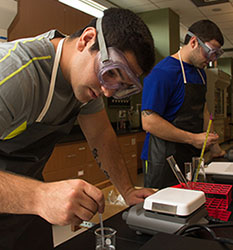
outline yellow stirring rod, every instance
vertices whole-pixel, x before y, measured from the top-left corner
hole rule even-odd
[[[211,126],[212,122],[212,116],[210,113],[210,119],[208,124],[207,133],[206,131],[206,136],[202,149],[198,165],[197,169],[195,173],[194,182],[196,182],[199,174],[200,168],[204,154],[205,149],[207,141]]]

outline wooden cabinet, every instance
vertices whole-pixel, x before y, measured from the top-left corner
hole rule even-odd
[[[43,174],[45,181],[55,181],[65,179],[76,178],[80,178],[85,180],[93,184],[96,184],[103,181],[107,179],[105,175],[102,170],[100,170],[92,155],[92,154],[86,141],[77,142],[58,144],[55,148],[51,156],[44,169]],[[134,184],[136,184],[137,178],[137,138],[136,134],[126,134],[118,137],[122,153],[124,158],[132,180]]]
[[[137,138],[136,136],[137,140],[136,138],[137,142],[137,166],[138,172],[141,172],[142,170],[142,164],[141,155],[144,143],[145,137],[146,137],[146,133],[145,132],[141,132],[136,134]]]
[[[93,17],[83,12],[69,6],[61,3],[56,0],[17,0],[18,4],[18,10],[17,15],[14,20],[11,24],[8,30],[8,40],[11,41],[20,38],[25,37],[29,37],[41,34],[51,29],[56,29],[60,31],[64,34],[71,34],[87,25]]]
[[[123,135],[119,137],[118,138],[122,154],[129,172],[133,184],[136,184],[137,178],[137,148],[136,135]]]
[[[85,167],[86,163],[86,157],[87,147],[86,143],[66,143],[64,144],[60,144],[56,146],[48,162],[47,163],[43,172],[44,179],[47,181],[52,181],[65,179],[70,178],[77,178],[88,179],[88,175],[87,171]]]
[[[71,143],[58,144],[55,148],[51,156],[44,169],[43,174],[45,181],[54,181],[58,180],[74,178],[78,178],[83,179],[94,184],[102,181],[106,179],[104,173],[100,170],[93,157],[89,148],[88,144],[85,142],[77,142]]]

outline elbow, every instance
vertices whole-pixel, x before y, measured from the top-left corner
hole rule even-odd
[[[147,121],[146,123],[146,121],[142,119],[142,129],[147,132],[149,132],[149,125]]]

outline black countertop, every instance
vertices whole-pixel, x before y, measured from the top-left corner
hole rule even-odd
[[[135,231],[130,229],[123,219],[122,218],[122,213],[124,212],[121,212],[104,221],[104,226],[109,227],[111,227],[117,230],[116,245],[118,250],[136,250],[138,249],[145,244],[148,240],[152,238],[152,236],[150,235],[145,234],[141,235],[137,235]],[[98,223],[97,225],[84,232],[65,242],[59,245],[54,249],[57,250],[72,250],[77,249],[84,250],[91,250],[95,249],[95,235],[94,233],[95,229],[99,227]]]
[[[104,226],[111,227],[117,230],[116,241],[116,250],[143,250],[145,246],[149,245],[151,246],[144,249],[148,249],[152,250],[156,249],[161,250],[192,250],[203,249],[222,250],[226,250],[233,249],[233,245],[222,245],[216,242],[209,238],[209,235],[204,232],[199,234],[198,237],[184,237],[179,235],[163,233],[162,232],[154,235],[143,234],[139,235],[133,230],[129,228],[129,227],[126,223],[122,218],[122,215],[123,211],[104,221]],[[95,235],[94,233],[95,229],[99,227],[99,223],[97,225],[82,233],[55,247],[55,250],[72,250],[77,249],[84,250],[91,250],[95,249]],[[232,227],[224,227],[213,229],[218,237],[223,237],[231,239],[233,238],[233,232]],[[232,215],[230,220],[233,220]],[[154,238],[158,238],[155,241]],[[152,240],[153,244],[150,244]]]
[[[154,236],[146,234],[138,235],[134,230],[130,229],[126,222],[122,219],[122,215],[123,211],[119,213],[108,219],[104,223],[103,225],[111,227],[117,230],[117,234],[116,243],[118,250],[145,250],[149,249],[168,250],[181,250],[186,249],[184,250],[208,249],[217,250],[228,249],[233,249],[233,245],[224,245],[210,239],[208,234],[200,233],[198,237],[185,237],[185,241],[183,236],[167,234],[163,233],[159,233]],[[54,250],[65,250],[82,249],[88,250],[95,249],[95,239],[94,230],[100,225],[97,225],[92,228],[57,246]],[[218,237],[223,237],[233,239],[233,231],[232,226],[226,227],[212,228]],[[232,202],[227,210],[233,212],[233,202]],[[231,224],[233,221],[233,213],[232,213],[229,220]],[[224,157],[222,160],[224,161]]]

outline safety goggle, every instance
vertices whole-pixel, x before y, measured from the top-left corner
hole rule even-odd
[[[195,36],[196,37],[198,42],[204,50],[205,56],[208,60],[213,61],[217,60],[224,52],[223,49],[220,48],[216,49],[211,48],[207,43],[205,43],[199,39],[196,35],[189,31],[188,32],[187,34],[191,36],[191,37]]]
[[[139,79],[135,74],[130,68],[128,64],[127,60],[122,52],[116,48],[112,47],[107,48],[104,39],[102,29],[102,18],[98,18],[96,23],[97,35],[99,46],[99,51],[96,56],[95,61],[95,69],[96,73],[101,85],[102,85],[107,89],[114,90],[113,98],[120,99],[125,98],[138,93],[142,91],[142,86]]]

